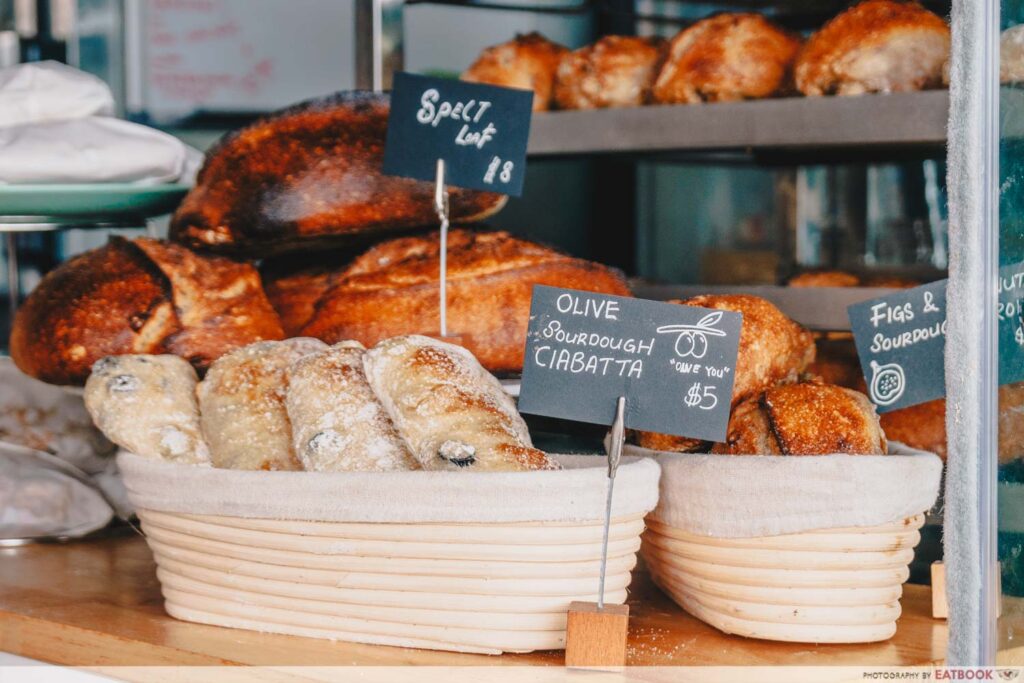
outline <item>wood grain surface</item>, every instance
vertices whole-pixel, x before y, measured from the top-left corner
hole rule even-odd
[[[327,641],[214,627],[173,620],[164,611],[151,553],[142,538],[130,536],[61,545],[43,545],[0,550],[0,650],[39,660],[77,666],[207,665],[230,664],[273,666],[398,665],[563,665],[562,651],[500,656],[472,655]],[[752,640],[724,634],[686,614],[653,586],[641,566],[630,589],[630,618],[627,664],[634,666],[772,665],[926,665],[943,659],[947,640],[946,622],[930,618],[930,589],[921,586],[905,585],[903,611],[895,637],[886,642],[861,645],[810,645]]]

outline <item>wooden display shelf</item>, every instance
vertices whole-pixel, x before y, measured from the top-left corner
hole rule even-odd
[[[499,656],[473,655],[337,642],[214,627],[175,620],[164,613],[153,560],[143,539],[133,536],[69,544],[37,546],[0,550],[0,650],[43,661],[85,667],[202,665],[305,666],[401,665],[562,665],[564,656],[561,651]],[[943,659],[947,638],[946,622],[930,618],[930,589],[907,584],[902,602],[903,612],[896,637],[886,642],[862,645],[816,645],[767,642],[726,635],[687,615],[651,584],[646,572],[638,570],[631,586],[628,664],[634,666],[777,665],[879,666],[928,665]]]

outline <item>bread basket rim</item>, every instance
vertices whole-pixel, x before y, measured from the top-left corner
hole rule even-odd
[[[607,489],[606,459],[589,455],[553,455],[565,469],[547,471],[513,472],[279,472],[230,470],[168,462],[121,451],[116,458],[134,507],[174,513],[233,516],[251,518],[338,522],[425,523],[592,522],[603,520]],[[647,513],[656,506],[661,467],[651,458],[641,458],[622,463],[617,472],[612,517],[622,517]]]

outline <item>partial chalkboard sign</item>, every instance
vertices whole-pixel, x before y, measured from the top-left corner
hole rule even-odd
[[[944,357],[946,320],[946,279],[919,287],[903,290],[888,296],[848,306],[848,313],[868,391],[868,396],[882,413],[940,398],[945,395]]]
[[[998,308],[997,312],[999,331],[999,384],[1005,384],[1024,381],[1024,264],[1013,264],[1001,268],[998,289]]]
[[[387,132],[383,170],[387,174],[431,181],[435,179],[438,158],[445,161],[446,184],[517,196],[521,194],[525,175],[526,152],[532,111],[533,92],[398,72],[395,76]]]
[[[738,313],[542,286],[534,286],[519,403],[521,412],[605,425],[613,422],[618,396],[626,396],[625,427],[713,441],[724,441],[728,424],[742,316]]]

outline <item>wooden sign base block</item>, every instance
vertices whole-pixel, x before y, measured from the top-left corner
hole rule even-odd
[[[606,670],[618,670],[624,668],[626,661],[626,649],[629,609],[628,605],[605,605],[600,611],[596,603],[586,602],[572,602],[569,608],[567,623],[565,665],[572,668],[584,668]]]

